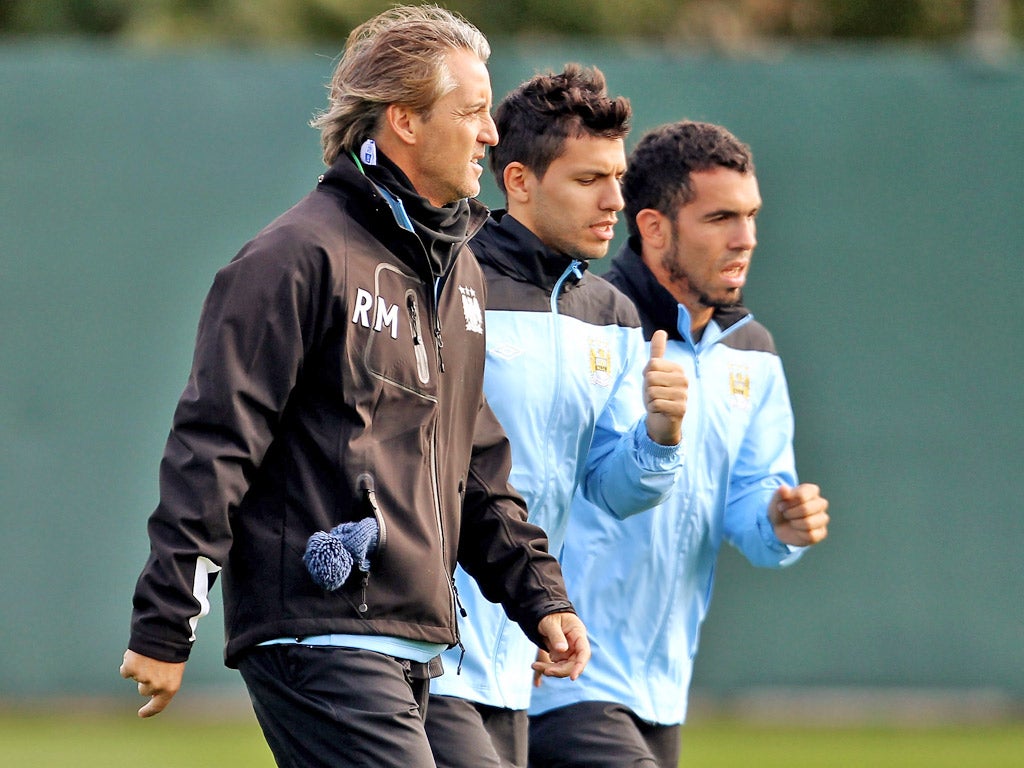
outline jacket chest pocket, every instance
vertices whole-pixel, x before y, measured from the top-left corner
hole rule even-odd
[[[352,322],[364,329],[365,343],[360,353],[365,370],[384,388],[392,386],[433,399],[436,391],[435,383],[436,354],[432,347],[432,310],[422,282],[392,265],[379,264],[375,271],[373,289],[359,288],[352,300]]]

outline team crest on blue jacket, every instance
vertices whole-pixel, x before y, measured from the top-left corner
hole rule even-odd
[[[589,341],[590,349],[589,353],[590,379],[591,383],[605,388],[611,384],[612,376],[612,354],[607,342],[602,339],[591,339]]]
[[[472,287],[459,286],[459,291],[461,295],[467,331],[483,334],[483,315],[481,307],[477,298],[476,291]]]
[[[729,402],[732,407],[746,411],[750,410],[750,375],[748,366],[734,364],[729,366]]]

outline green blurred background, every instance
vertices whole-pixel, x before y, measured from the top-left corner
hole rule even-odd
[[[1024,64],[1020,46],[1021,2],[951,2],[546,2],[451,3],[489,34],[495,98],[536,72],[576,61],[602,68],[612,91],[630,96],[636,114],[631,144],[649,127],[684,117],[721,122],[753,146],[765,203],[747,302],[775,334],[792,387],[801,478],[819,483],[831,501],[831,537],[793,570],[757,572],[730,551],[720,559],[716,595],[696,666],[695,697],[836,718],[859,705],[878,714],[879,691],[920,712],[937,702],[955,712],[1019,712],[1024,696],[1023,461],[1024,322],[1018,304],[1024,283]],[[145,520],[156,502],[156,472],[175,402],[185,382],[200,305],[215,273],[256,230],[312,188],[321,169],[318,138],[306,122],[325,101],[325,86],[348,27],[388,4],[338,1],[192,2],[9,2],[0,7],[0,488],[0,702],[94,696],[135,698],[116,671],[127,637],[132,587],[146,556]],[[186,679],[188,690],[245,699],[237,674],[222,668],[219,592],[213,615],[204,620]],[[489,178],[481,199],[501,205]]]

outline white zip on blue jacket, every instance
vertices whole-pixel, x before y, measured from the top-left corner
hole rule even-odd
[[[755,566],[778,567],[797,561],[804,549],[779,543],[766,514],[776,487],[798,484],[792,447],[793,417],[784,372],[770,335],[743,306],[717,311],[698,342],[691,337],[689,314],[657,281],[628,243],[616,258],[607,278],[633,299],[640,313],[647,340],[657,328],[671,329],[665,357],[682,364],[689,380],[687,412],[683,422],[683,439],[688,448],[686,461],[671,497],[654,509],[623,521],[612,520],[579,495],[574,501],[560,557],[569,594],[587,627],[593,655],[583,675],[576,681],[545,678],[532,695],[530,715],[585,701],[608,701],[625,705],[644,721],[671,726],[685,721],[688,690],[701,627],[711,601],[715,562],[723,540],[737,548]]]
[[[649,357],[636,310],[630,301],[603,279],[586,271],[587,264],[550,251],[532,233],[513,218],[499,210],[470,244],[484,271],[487,282],[485,396],[511,440],[513,465],[510,481],[526,500],[530,521],[546,529],[552,553],[561,547],[571,501],[577,488],[612,522],[645,510],[667,497],[678,474],[684,445],[665,447],[647,436],[641,374]],[[523,710],[529,705],[536,648],[498,606],[486,599],[468,574],[457,568],[454,580],[466,615],[459,620],[461,645],[444,653],[445,675],[431,681],[431,693],[456,697],[491,706]]]

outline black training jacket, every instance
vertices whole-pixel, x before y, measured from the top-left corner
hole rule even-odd
[[[151,554],[136,587],[129,648],[165,662],[188,658],[198,617],[207,611],[207,592],[220,572],[224,598],[227,664],[234,667],[243,650],[271,638],[331,633],[377,634],[451,645],[458,641],[451,574],[457,560],[534,640],[541,616],[572,608],[542,529],[527,523],[523,501],[509,484],[510,452],[506,436],[482,396],[485,282],[473,255],[463,246],[437,290],[420,239],[400,226],[386,201],[346,156],[339,159],[310,194],[264,229],[217,275],[202,310],[191,374],[178,404],[161,465],[159,504],[149,520]],[[310,534],[373,515],[380,523],[381,541],[366,579],[357,570],[338,591],[328,592],[315,585],[301,560]],[[473,202],[470,236],[483,224],[487,212]]]

